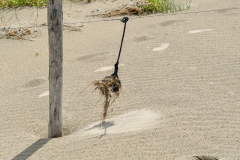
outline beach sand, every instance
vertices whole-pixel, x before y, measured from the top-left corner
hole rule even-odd
[[[23,39],[17,39],[13,36],[1,37],[0,42],[0,159],[16,159],[45,160],[86,159],[142,159],[181,160],[205,159],[240,160],[240,75],[240,39],[240,1],[232,0],[208,0],[194,1],[190,10],[177,13],[142,17],[130,16],[127,25],[118,74],[122,83],[122,90],[120,96],[110,108],[104,124],[100,128],[104,101],[91,83],[113,73],[113,66],[117,58],[124,24],[119,21],[123,16],[109,17],[104,18],[98,15],[126,6],[133,6],[136,1],[119,0],[107,1],[96,0],[91,3],[84,1],[77,3],[63,2],[64,19],[63,44],[63,68],[63,137],[51,139],[47,139],[49,118],[48,79],[49,63],[47,19],[47,8],[38,9],[28,8],[2,10],[1,14],[4,18],[1,22],[0,27],[27,27],[30,31],[30,35],[23,35]],[[32,24],[40,27],[29,28]]]

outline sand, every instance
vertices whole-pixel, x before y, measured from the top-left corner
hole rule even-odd
[[[23,8],[15,10],[2,10],[0,14],[5,18],[0,22],[0,27],[27,27],[33,25],[40,27],[30,28],[31,34],[20,39],[11,37],[0,38],[0,123],[0,159],[47,159],[139,159],[186,160],[201,159],[240,160],[240,155],[240,99],[240,82],[240,63],[240,39],[240,1],[232,0],[208,0],[194,1],[190,10],[175,14],[140,17],[129,16],[120,62],[121,66],[118,74],[122,83],[122,91],[120,96],[110,108],[104,124],[100,129],[103,108],[102,104],[104,100],[97,91],[93,92],[94,87],[91,83],[113,73],[113,66],[116,61],[123,29],[123,24],[119,20],[122,16],[104,18],[98,15],[125,6],[130,6],[137,1],[103,1],[97,0],[89,4],[84,1],[77,3],[64,2],[64,35],[63,47],[64,51],[63,114],[63,137],[52,139],[47,138],[49,108],[48,95],[48,35],[46,23],[46,9]],[[83,23],[89,21],[99,21],[95,22]]]

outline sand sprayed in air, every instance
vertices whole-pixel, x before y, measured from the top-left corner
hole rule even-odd
[[[131,132],[136,131],[149,129],[155,127],[158,122],[158,120],[161,116],[155,112],[150,110],[144,109],[140,109],[142,110],[128,112],[128,113],[110,119],[106,119],[101,128],[101,121],[94,123],[82,130],[83,134],[110,134],[127,132]]]

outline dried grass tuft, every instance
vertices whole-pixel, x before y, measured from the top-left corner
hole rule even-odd
[[[123,15],[139,15],[143,13],[143,11],[140,7],[136,6],[132,6],[124,8],[123,8],[111,11],[103,16],[108,17]]]
[[[109,107],[115,100],[115,99],[119,97],[121,88],[121,83],[118,77],[111,76],[107,76],[102,80],[98,80],[93,82],[93,85],[96,87],[95,90],[98,89],[103,96],[105,96],[104,106],[103,115],[103,120],[106,119],[107,113]],[[113,100],[111,102],[111,99],[113,96]]]

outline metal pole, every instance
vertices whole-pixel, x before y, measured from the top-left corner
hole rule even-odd
[[[128,17],[122,17],[124,18],[120,21],[124,23],[124,27],[121,43],[119,53],[117,60],[117,62],[115,64],[115,70],[113,74],[111,75],[117,77],[118,77],[117,72],[118,74],[118,66],[121,53],[122,47],[123,42],[126,28],[126,24],[129,19]]]

